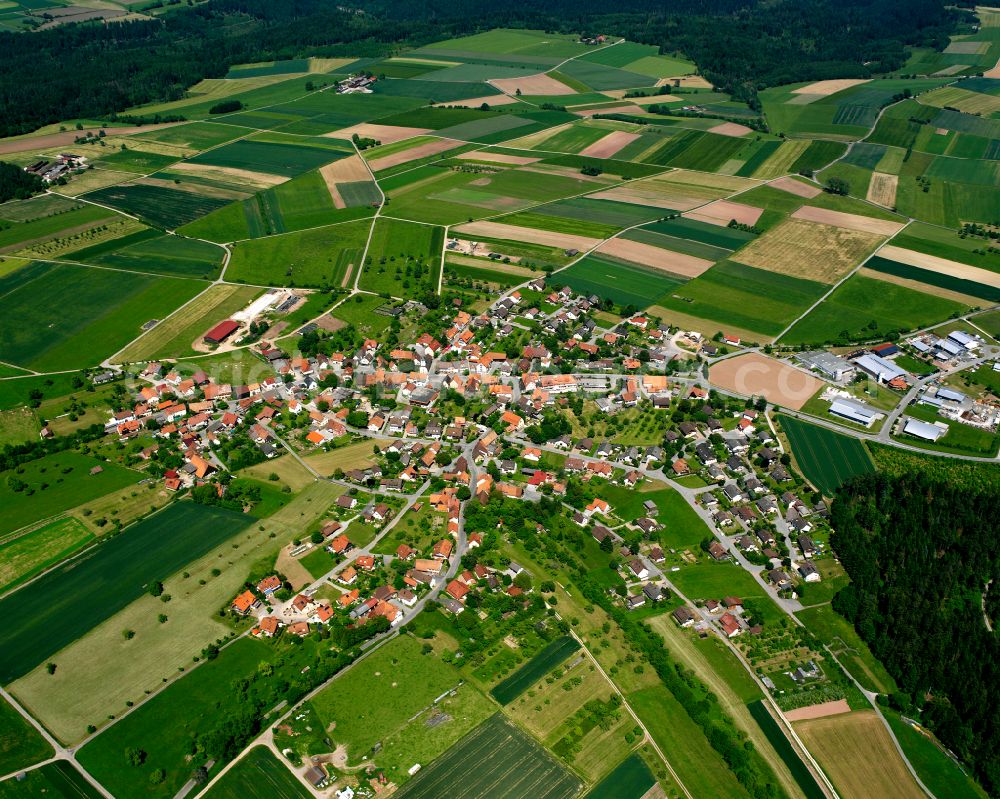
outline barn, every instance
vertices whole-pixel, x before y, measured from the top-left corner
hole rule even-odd
[[[226,320],[218,324],[205,334],[204,341],[210,344],[220,344],[231,335],[239,328],[239,324],[232,320]]]

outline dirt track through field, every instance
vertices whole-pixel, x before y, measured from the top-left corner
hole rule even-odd
[[[930,271],[971,281],[996,288],[1000,288],[1000,273],[998,273],[931,255],[901,248],[893,245],[888,245],[879,252],[879,256],[895,261]]]
[[[720,361],[709,368],[709,382],[724,389],[748,396],[762,396],[772,403],[798,411],[825,383],[814,376],[774,359],[755,353],[749,353]]]
[[[809,185],[789,176],[784,176],[769,182],[769,186],[794,195],[810,199],[821,194],[822,190],[817,186]]]
[[[878,219],[851,213],[847,213],[807,206],[803,206],[791,215],[794,218],[831,225],[850,230],[887,236],[895,235],[904,227],[904,223]]]
[[[454,232],[473,237],[481,236],[496,239],[518,241],[568,249],[588,250],[600,243],[600,239],[545,230],[536,229],[489,221],[480,221],[463,225],[453,229]]]
[[[514,78],[495,79],[488,82],[506,94],[515,95],[519,88],[522,95],[552,96],[559,95],[573,95],[577,92],[567,85],[543,73]]]
[[[579,155],[588,157],[601,158],[610,158],[630,143],[639,138],[639,134],[622,131],[613,131],[580,151]]]
[[[726,200],[718,200],[700,208],[696,211],[685,215],[690,218],[722,226],[727,226],[731,220],[735,219],[738,223],[753,226],[763,213],[764,209]]]
[[[643,243],[619,238],[613,238],[601,245],[596,252],[674,274],[679,276],[693,278],[703,273],[713,265],[711,261],[684,254],[663,249]]]
[[[377,171],[431,156],[462,146],[464,142],[451,139],[436,139],[436,140],[369,161],[369,165],[372,171]]]
[[[783,713],[788,721],[799,721],[825,717],[842,713],[848,713],[851,709],[846,700],[841,699],[798,708]]]

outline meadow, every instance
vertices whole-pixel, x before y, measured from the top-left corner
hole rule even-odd
[[[243,638],[224,649],[215,660],[205,661],[87,744],[78,753],[79,762],[116,796],[129,796],[141,793],[154,799],[167,799],[173,796],[190,777],[193,767],[188,758],[193,734],[208,734],[218,722],[218,703],[238,702],[235,680],[251,678],[263,662],[275,665],[278,657],[273,647],[255,639]],[[135,748],[147,753],[141,766],[130,766],[124,757],[126,748]],[[164,781],[155,784],[149,779],[155,769],[164,769]],[[274,670],[286,678],[291,676],[288,666]],[[301,658],[307,650],[316,655],[315,648],[306,643]],[[294,675],[303,667],[297,664]]]
[[[265,746],[257,746],[249,751],[204,795],[206,799],[309,799],[311,794],[280,760]]]
[[[72,207],[52,213],[45,213],[49,206],[39,204],[40,211],[31,211],[30,206],[33,201],[26,201],[25,206],[14,214],[25,216],[39,213],[25,221],[15,219],[10,226],[0,226],[0,253],[12,252],[28,245],[53,239],[92,228],[117,218],[116,214],[108,209],[87,205]]]
[[[863,443],[857,439],[780,414],[777,418],[789,439],[796,462],[806,478],[827,496],[832,496],[843,483],[855,476],[871,473],[874,469]]]
[[[68,449],[24,464],[15,471],[0,473],[0,536],[76,507],[96,498],[139,482],[144,477],[141,473]],[[96,474],[90,474],[91,470],[98,467],[102,470]]]
[[[147,591],[56,654],[57,670],[50,675],[43,664],[13,684],[10,689],[60,740],[76,743],[84,738],[89,725],[101,727],[146,694],[162,687],[164,681],[181,675],[208,644],[228,637],[233,627],[217,614],[241,591],[248,574],[273,564],[281,548],[317,523],[344,488],[330,483],[315,481],[293,495],[283,494],[279,483],[271,483],[264,474],[261,502],[252,509],[257,521],[246,515],[247,526],[201,553],[194,552],[196,559],[184,563],[182,569],[162,578],[164,593],[156,598]],[[121,631],[130,629],[136,634],[128,640]]]
[[[441,795],[443,790],[456,799],[497,799],[510,795],[529,795],[538,799],[570,799],[580,790],[580,781],[562,767],[530,738],[497,714],[471,732],[430,765],[425,767],[396,794],[403,799],[427,799]],[[454,774],[463,774],[464,778],[456,785]]]
[[[307,139],[305,144],[296,144],[289,141],[271,141],[252,138],[239,140],[208,151],[188,159],[188,163],[205,164],[287,177],[293,177],[348,155],[350,151],[345,145],[338,145],[337,139],[324,139],[324,146],[317,146],[314,139]]]
[[[399,297],[421,296],[425,293],[436,291],[441,263],[441,254],[444,243],[444,231],[441,227],[383,218],[376,221],[358,288],[381,294],[385,293]]]
[[[4,294],[6,314],[0,322],[0,347],[9,361],[36,369],[61,370],[95,365],[137,336],[142,325],[152,319],[162,319],[205,287],[203,282],[76,266],[37,262],[14,274],[20,284]],[[6,291],[8,278],[0,279],[0,291]],[[79,341],[87,341],[87,347],[80,348]],[[37,302],[40,295],[47,299],[44,303]]]
[[[579,649],[579,643],[571,637],[563,636],[552,641],[513,673],[495,686],[489,693],[502,705],[508,705],[558,665]]]
[[[0,636],[0,679],[6,682],[21,676],[139,597],[151,580],[164,579],[253,521],[253,517],[190,503],[179,503],[135,525],[79,558],[65,563],[0,601],[0,608],[18,621],[5,627]]]
[[[361,220],[243,242],[235,245],[227,276],[230,281],[279,286],[341,287],[349,284],[361,262],[361,258],[371,225],[368,221]]]

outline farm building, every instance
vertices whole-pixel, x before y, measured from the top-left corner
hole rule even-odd
[[[804,352],[796,356],[799,361],[810,368],[814,368],[836,381],[842,381],[852,376],[856,370],[850,362],[839,356],[820,350]]]
[[[949,430],[946,425],[933,424],[912,418],[907,418],[904,423],[903,432],[928,441],[935,442]]]
[[[881,383],[887,383],[896,378],[901,377],[906,374],[905,370],[901,369],[893,363],[877,355],[865,354],[860,357],[854,362],[856,366],[874,378]]]
[[[832,415],[841,417],[853,422],[869,427],[879,418],[885,415],[864,403],[839,398],[832,401],[829,411]]]
[[[220,344],[235,332],[239,328],[239,324],[232,320],[225,320],[214,327],[205,334],[204,341],[210,344]]]

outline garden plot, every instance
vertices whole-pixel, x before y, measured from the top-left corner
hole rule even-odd
[[[750,266],[829,284],[835,283],[870,255],[884,240],[881,235],[842,228],[791,218],[769,230],[734,254],[733,259]]]

